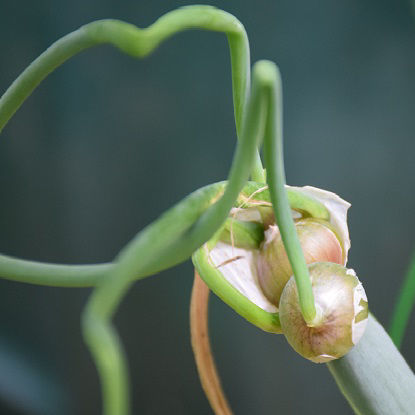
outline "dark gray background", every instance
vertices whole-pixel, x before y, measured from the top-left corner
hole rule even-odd
[[[224,35],[201,32],[189,32],[175,36],[144,61],[134,60],[109,47],[100,47],[78,56],[51,75],[27,101],[5,129],[0,140],[0,252],[31,259],[72,263],[109,261],[134,234],[185,195],[199,187],[226,178],[235,142],[229,57]],[[415,178],[415,26],[409,2],[393,0],[251,1],[230,0],[209,2],[236,15],[244,24],[250,38],[253,62],[264,57],[276,61],[281,68],[284,86],[286,179],[293,185],[309,184],[337,192],[353,204],[349,217],[352,242],[349,265],[355,269],[366,286],[371,309],[386,326],[414,244]],[[80,334],[79,317],[90,293],[89,289],[54,289],[0,281],[0,414],[99,414],[101,410],[98,376]],[[211,414],[199,384],[189,341],[188,310],[193,268],[189,262],[135,285],[122,304],[115,320],[127,351],[131,374],[134,414]],[[293,353],[283,337],[260,332],[215,298],[211,303],[212,342],[225,389],[236,414],[347,414],[351,412],[325,366],[312,364]],[[160,1],[28,0],[14,1],[0,0],[0,88],[3,92],[16,76],[54,40],[92,20],[113,17],[146,27],[164,12],[191,2]],[[402,349],[412,368],[415,363],[414,320]]]

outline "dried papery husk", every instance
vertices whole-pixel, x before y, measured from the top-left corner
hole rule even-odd
[[[347,269],[340,265],[332,263],[316,263],[309,266],[309,270],[318,318],[318,322],[312,328],[304,321],[299,304],[297,288],[293,277],[288,281],[281,295],[279,312],[282,329],[290,345],[302,356],[316,363],[321,363],[336,359],[348,353],[352,347],[358,343],[366,328],[368,316],[368,307],[367,298],[362,285],[353,270]]]
[[[201,383],[207,397],[215,414],[218,415],[232,415],[231,409],[223,391],[210,345],[208,323],[208,309],[209,289],[196,272],[195,275],[191,298],[190,313],[190,321],[191,343]]]

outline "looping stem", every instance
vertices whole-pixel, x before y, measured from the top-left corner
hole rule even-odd
[[[97,21],[84,25],[77,30],[61,38],[53,44],[26,68],[23,72],[11,85],[0,99],[0,133],[12,116],[43,79],[68,59],[89,48],[98,45],[107,43],[134,57],[144,57],[148,55],[162,42],[176,33],[191,29],[200,29],[221,32],[227,35],[231,56],[234,109],[237,135],[240,136],[245,109],[246,98],[249,91],[250,63],[249,42],[243,25],[232,15],[211,6],[187,6],[167,13],[146,29],[141,29],[131,24],[122,21],[111,19]],[[264,174],[258,151],[257,150],[252,175],[256,181],[264,181]]]
[[[106,20],[90,23],[57,41],[31,64],[16,80],[0,99],[0,131],[24,101],[45,77],[72,56],[92,46],[108,43],[133,56],[140,57],[146,56],[163,41],[177,32],[194,28],[223,32],[227,35],[231,56],[235,120],[239,141],[225,189],[202,190],[170,210],[154,223],[138,234],[120,253],[104,278],[100,279],[88,303],[82,319],[84,336],[96,362],[101,377],[104,399],[104,414],[109,415],[127,415],[129,411],[128,378],[124,354],[117,333],[110,322],[120,301],[135,279],[143,278],[186,259],[215,233],[224,222],[250,174],[257,182],[264,182],[265,178],[257,149],[264,134],[271,197],[289,258],[295,273],[304,317],[310,322],[316,314],[308,274],[292,221],[284,186],[285,180],[282,159],[281,101],[280,80],[275,68],[270,63],[262,62],[255,65],[253,90],[248,103],[250,79],[250,61],[248,40],[242,24],[230,14],[207,6],[193,6],[179,9],[166,14],[146,29],[140,29],[127,23],[115,20]],[[85,285],[89,284],[91,276],[83,276]]]

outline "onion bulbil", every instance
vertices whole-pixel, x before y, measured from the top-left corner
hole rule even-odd
[[[353,270],[344,267],[338,264],[323,262],[310,265],[309,270],[317,313],[317,322],[311,327],[306,324],[301,313],[294,276],[290,278],[281,295],[279,313],[283,332],[291,346],[302,356],[314,362],[321,363],[342,357],[359,341],[364,332],[367,323],[368,313],[368,307],[367,298],[362,285]]]
[[[257,264],[258,280],[262,290],[269,301],[278,307],[282,291],[293,273],[282,239],[279,229],[277,225],[273,225],[268,228],[265,233],[265,240],[260,249]],[[298,236],[304,255],[307,264],[318,262],[332,262],[340,264],[345,264],[345,256],[343,247],[332,226],[326,221],[310,218],[297,220],[295,224]]]

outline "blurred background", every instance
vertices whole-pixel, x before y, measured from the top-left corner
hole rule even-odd
[[[177,35],[143,61],[133,59],[108,46],[101,46],[75,57],[49,77],[14,116],[0,137],[0,252],[29,259],[67,263],[91,263],[109,261],[143,227],[190,192],[202,186],[226,178],[235,144],[229,54],[224,35],[193,31]],[[352,203],[349,217],[352,242],[349,266],[355,268],[367,290],[371,310],[386,327],[415,242],[415,93],[415,21],[409,0],[324,0],[316,2],[282,0],[253,2],[229,0],[208,2],[234,14],[244,23],[250,39],[252,60],[268,58],[280,65],[284,89],[285,153],[287,180],[292,185],[311,185],[334,191]],[[6,415],[101,414],[98,375],[80,334],[80,314],[90,294],[90,289],[57,289],[0,281],[0,413]],[[127,351],[131,377],[134,414],[208,414],[212,413],[200,387],[189,341],[188,309],[193,276],[191,261],[134,285],[118,310],[115,322]],[[250,325],[216,298],[211,299],[211,336],[214,350],[227,395],[236,414],[348,414],[352,413],[325,366],[312,364],[292,351],[283,337],[267,334]],[[72,0],[0,1],[0,91],[4,91],[19,73],[55,40],[91,20],[115,17],[145,27],[164,13],[191,1]],[[402,350],[410,366],[415,367],[415,321],[413,317]]]

